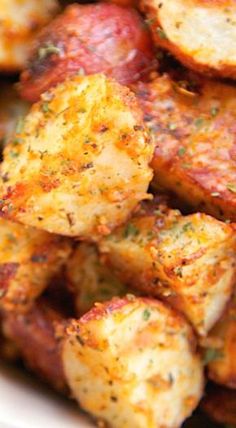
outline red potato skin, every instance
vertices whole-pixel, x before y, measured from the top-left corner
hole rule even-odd
[[[201,407],[210,418],[216,422],[222,424],[233,426],[231,428],[236,425],[236,391],[214,385],[210,385],[201,404]]]
[[[7,312],[3,313],[2,318],[2,323],[4,336],[15,344],[26,366],[44,381],[51,385],[60,392],[67,393],[67,387],[62,365],[59,340],[57,340],[56,329],[63,321],[63,316],[57,311],[48,306],[45,300],[39,298],[39,301],[33,306],[31,310],[24,314],[11,313]]]
[[[21,75],[19,88],[21,97],[31,102],[37,101],[42,93],[75,73],[86,74],[103,73],[114,78],[119,82],[126,85],[146,77],[158,66],[155,58],[151,36],[141,17],[136,10],[119,6],[115,4],[99,3],[100,4],[81,5],[77,4],[67,7],[65,11],[40,32],[33,47],[27,69]],[[53,46],[52,51],[43,51],[47,46]]]

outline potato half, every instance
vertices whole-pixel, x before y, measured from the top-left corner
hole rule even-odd
[[[227,77],[236,78],[236,51],[235,47],[236,33],[235,21],[236,19],[236,6],[234,0],[165,0],[160,2],[159,0],[142,0],[140,5],[142,10],[146,14],[151,27],[154,39],[158,46],[162,46],[173,54],[184,64],[195,71],[223,77]]]
[[[161,297],[169,301],[186,315],[200,335],[205,335],[220,317],[231,295],[235,277],[235,234],[230,226],[207,215],[199,213],[184,216],[177,210],[171,210],[165,204],[145,203],[141,210],[135,214],[127,224],[117,229],[100,243],[100,250],[104,255],[108,264],[119,278],[129,285],[150,295]]]
[[[236,109],[236,88],[232,85],[202,79],[191,73],[182,72],[172,78],[169,74],[159,77],[149,84],[140,82],[133,87],[144,113],[145,122],[151,131],[155,142],[155,152],[152,164],[154,171],[154,178],[153,185],[157,188],[162,187],[167,190],[174,192],[183,200],[196,210],[204,211],[220,219],[230,219],[236,222],[236,148],[235,131]]]
[[[62,355],[65,373],[73,395],[79,402],[81,407],[97,418],[103,420],[114,428],[154,428],[159,427],[174,428],[179,427],[195,408],[202,394],[203,382],[203,372],[200,360],[195,350],[194,339],[191,328],[182,317],[162,303],[155,300],[132,297],[134,298],[114,299],[104,304],[99,304],[85,315],[78,321],[73,320],[68,325],[62,349]]]
[[[69,256],[72,247],[66,238],[28,227],[0,218],[0,232],[1,236],[0,247],[0,307],[8,310],[19,311],[26,310],[41,293],[46,287],[53,276],[58,273]]]
[[[76,236],[91,240],[108,233],[116,226],[124,222],[140,201],[148,197],[146,193],[152,174],[149,164],[153,151],[149,135],[143,125],[141,112],[134,96],[127,88],[102,75],[94,75],[86,77],[76,76],[59,85],[51,91],[43,95],[41,101],[33,106],[20,131],[6,148],[1,172],[4,184],[1,212],[7,217],[38,228],[63,235]]]

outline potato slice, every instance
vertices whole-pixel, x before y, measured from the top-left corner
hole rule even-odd
[[[128,89],[102,75],[93,75],[85,77],[77,76],[64,82],[48,93],[43,94],[41,101],[33,106],[25,121],[21,131],[5,149],[2,167],[2,176],[4,183],[4,190],[1,211],[7,217],[38,228],[63,235],[76,236],[91,240],[108,233],[116,226],[124,222],[140,201],[148,197],[146,193],[152,174],[149,164],[153,151],[149,136],[143,125],[141,114],[134,96]]]
[[[165,0],[160,2],[159,0],[141,0],[141,8],[147,16],[156,43],[169,51],[188,67],[199,72],[225,77],[236,78],[236,51],[235,47],[236,33],[235,23],[236,17],[236,6],[234,0],[219,0],[215,1],[207,0]]]
[[[38,29],[44,26],[55,14],[59,10],[59,6],[57,0],[1,0],[0,5],[0,19],[1,23],[0,34],[0,71],[17,71],[22,69],[26,64],[29,51],[30,45],[36,34]]]
[[[22,311],[27,309],[46,287],[53,276],[60,270],[67,259],[71,251],[71,245],[65,238],[32,228],[23,226],[0,218],[0,231],[1,235],[0,256],[0,308],[16,311]]]
[[[89,311],[96,302],[102,302],[116,296],[120,297],[128,293],[128,288],[115,277],[113,273],[108,267],[101,263],[96,247],[90,244],[82,243],[77,246],[72,255],[68,260],[66,267],[66,274],[69,288],[73,290],[75,297],[75,304],[78,315],[81,315]]]
[[[184,216],[177,210],[171,210],[165,204],[146,203],[140,211],[136,213],[126,225],[116,229],[111,235],[100,242],[100,251],[105,255],[107,262],[117,276],[127,284],[154,296],[159,296],[169,301],[186,315],[200,335],[205,335],[220,317],[231,295],[233,284],[235,280],[235,234],[230,226],[204,214],[195,214]]]
[[[112,428],[154,428],[159,427],[174,428],[179,427],[195,408],[202,394],[203,382],[203,372],[200,360],[195,351],[194,338],[191,329],[181,316],[160,302],[150,299],[134,298],[114,299],[107,303],[98,305],[79,320],[72,320],[66,330],[67,336],[64,341],[62,355],[65,373],[73,395],[79,402],[82,408],[97,418],[106,421]]]
[[[161,187],[174,192],[184,201],[196,209],[203,211],[221,219],[230,219],[236,222],[236,148],[235,131],[236,109],[236,88],[232,85],[201,79],[189,73],[182,72],[173,79],[167,74],[147,84],[141,82],[133,87],[144,113],[144,118],[155,139],[155,153],[152,165],[154,172],[154,187]]]
[[[206,352],[206,356],[209,356],[209,361],[207,366],[209,378],[215,382],[223,385],[227,387],[236,389],[236,298],[236,296],[228,307],[227,307],[223,316],[209,334],[205,344],[207,348]]]

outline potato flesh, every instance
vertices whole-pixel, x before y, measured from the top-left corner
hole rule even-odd
[[[86,77],[76,76],[66,81],[50,92],[45,94],[40,102],[34,105],[26,120],[22,131],[17,137],[18,145],[14,139],[5,149],[1,175],[5,179],[2,212],[7,217],[38,228],[63,235],[76,236],[91,240],[108,233],[111,229],[125,221],[141,200],[148,197],[146,193],[152,174],[149,164],[153,151],[149,136],[143,125],[141,114],[133,94],[126,88],[102,75],[95,75]]]
[[[47,233],[30,227],[25,227],[19,224],[0,218],[0,231],[1,235],[0,248],[0,307],[7,310],[20,312],[28,309],[47,286],[52,277],[58,273],[68,258],[71,251],[71,245],[65,238]]]
[[[105,421],[115,428],[140,427],[154,428],[159,427],[178,427],[197,405],[202,393],[203,380],[202,367],[198,357],[194,350],[191,330],[185,321],[178,315],[158,301],[135,298],[129,300],[125,299],[114,299],[93,309],[78,321],[72,321],[67,330],[67,336],[63,345],[63,359],[65,372],[74,397],[78,400],[82,408],[97,418]]]
[[[119,281],[114,275],[111,270],[101,263],[96,247],[90,244],[80,243],[75,250],[67,263],[66,270],[66,274],[69,287],[73,290],[75,297],[75,303],[78,315],[82,315],[91,309],[94,303],[109,300],[113,297],[118,296],[120,297],[128,293],[128,288]]]
[[[180,60],[186,66],[198,72],[207,73],[211,75],[218,75],[222,77],[227,77],[236,78],[236,52],[234,48],[234,41],[236,37],[235,23],[236,13],[235,1],[225,1],[173,0],[167,0],[160,2],[157,0],[142,0],[140,5],[143,12],[147,14],[152,30],[154,39],[157,45],[163,47],[168,50]]]
[[[50,21],[50,20],[60,8],[57,0],[41,0],[40,2],[37,0],[24,0],[19,2],[18,0],[1,0],[0,7],[0,18],[1,22],[0,37],[0,71],[17,71],[22,69],[26,64],[30,46],[37,30]]]
[[[119,228],[100,243],[100,250],[104,255],[107,263],[114,271],[117,276],[130,286],[154,296],[158,296],[167,300],[181,311],[190,320],[197,332],[201,335],[205,335],[220,317],[231,295],[235,278],[235,235],[231,227],[204,214],[194,214],[183,217],[178,210],[169,210],[167,206],[148,204],[134,216],[127,225]]]

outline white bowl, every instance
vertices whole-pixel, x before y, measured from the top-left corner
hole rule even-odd
[[[91,423],[89,419],[80,412],[76,404],[71,401],[62,398],[55,394],[39,383],[33,378],[19,370],[1,363],[0,366],[0,428],[93,428],[96,426]]]

